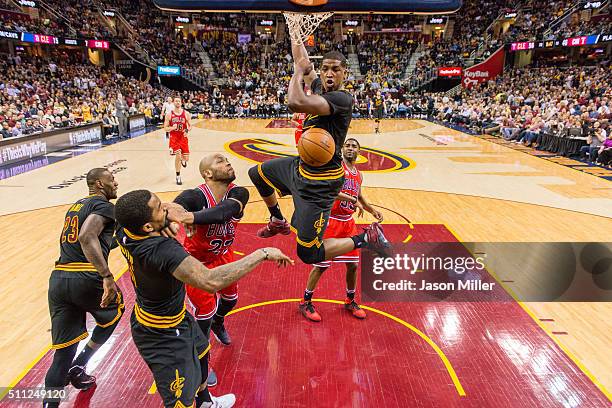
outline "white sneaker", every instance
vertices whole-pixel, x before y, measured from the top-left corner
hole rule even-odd
[[[176,184],[178,185],[182,185],[182,181],[181,176],[176,176]]]
[[[236,402],[236,398],[234,394],[227,394],[222,396],[216,397],[211,395],[212,403],[206,403],[202,404],[202,408],[232,408]]]

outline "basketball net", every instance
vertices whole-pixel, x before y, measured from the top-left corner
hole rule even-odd
[[[309,36],[312,35],[319,25],[322,22],[332,16],[334,12],[312,13],[308,14],[304,13],[287,12],[283,12],[284,17],[285,17],[291,38],[294,43],[301,44],[307,41]]]

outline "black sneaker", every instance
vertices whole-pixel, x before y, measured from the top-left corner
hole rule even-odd
[[[217,323],[213,322],[211,326],[211,329],[217,340],[224,345],[228,346],[231,345],[231,338],[229,334],[226,330],[223,323]]]
[[[217,385],[218,381],[217,376],[215,371],[211,368],[208,374],[207,381],[207,386],[210,388],[214,387]]]
[[[70,368],[67,377],[67,382],[71,383],[74,388],[81,390],[86,390],[94,386],[96,382],[96,377],[86,374],[84,367],[80,366],[74,366]]]
[[[389,242],[386,238],[384,234],[383,230],[379,223],[375,222],[369,226],[364,229],[367,235],[367,248],[371,250],[376,252],[380,256],[386,258],[391,257],[391,246]]]
[[[183,168],[186,168],[188,163],[186,162],[188,161],[181,161],[181,164]]]

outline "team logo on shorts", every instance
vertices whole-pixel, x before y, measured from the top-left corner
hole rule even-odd
[[[225,149],[229,152],[243,159],[253,163],[259,164],[272,159],[282,157],[293,157],[297,155],[296,147],[266,139],[240,139],[229,142],[225,145]],[[365,146],[362,146],[360,155],[356,163],[357,169],[362,172],[396,172],[408,170],[415,167],[415,163],[406,157],[386,151]]]
[[[325,225],[325,221],[323,217],[323,213],[321,213],[320,216],[320,218],[316,220],[314,224],[314,228],[316,229],[318,235],[320,233]]]
[[[177,368],[175,372],[176,376],[176,380],[172,381],[169,387],[170,391],[172,391],[174,394],[176,398],[180,398],[182,394],[182,390],[184,386],[185,378],[180,376]]]

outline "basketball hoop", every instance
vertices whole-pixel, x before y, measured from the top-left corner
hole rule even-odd
[[[307,41],[308,37],[314,33],[320,23],[332,16],[334,12],[310,13],[283,12],[284,17],[285,17],[292,41],[296,43],[301,44]]]

